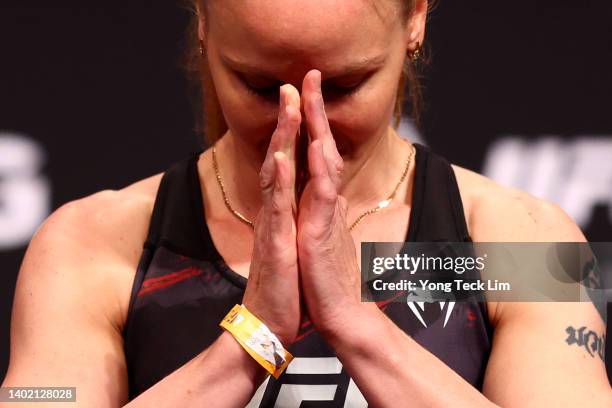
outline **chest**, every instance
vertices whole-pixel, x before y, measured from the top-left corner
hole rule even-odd
[[[242,276],[248,278],[250,263],[254,241],[254,233],[250,226],[230,217],[221,219],[208,219],[207,224],[215,247],[228,266]],[[394,208],[372,214],[365,217],[351,232],[355,246],[357,261],[361,260],[361,242],[404,242],[407,236],[410,214],[410,207],[406,205],[399,205]],[[362,209],[349,210],[346,225],[350,225],[363,213]]]

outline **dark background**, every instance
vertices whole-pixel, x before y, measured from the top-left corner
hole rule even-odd
[[[609,108],[612,85],[612,1],[581,1],[495,2],[476,0],[468,2],[441,1],[431,17],[427,35],[434,54],[425,88],[428,105],[421,140],[457,164],[493,176],[562,205],[570,215],[578,217],[589,241],[612,241],[612,141],[612,116]],[[186,84],[179,65],[188,13],[175,2],[102,2],[97,7],[78,1],[59,1],[52,6],[31,0],[16,6],[4,1],[0,8],[0,142],[10,134],[42,151],[43,165],[36,169],[36,175],[48,188],[49,212],[68,201],[105,189],[116,189],[160,171],[203,144],[196,133]],[[0,243],[0,378],[4,377],[8,362],[10,313],[15,280],[28,240]],[[2,223],[2,215],[10,221],[9,197],[1,187],[15,174],[2,169],[2,160],[8,160],[10,150],[0,150],[0,237],[12,224]],[[584,160],[585,151],[597,151],[601,161]],[[587,193],[575,186],[588,185]],[[585,209],[580,217],[576,207]],[[612,363],[608,356],[608,373]]]

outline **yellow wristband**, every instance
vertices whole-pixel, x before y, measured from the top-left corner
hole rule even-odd
[[[277,379],[294,357],[285,349],[280,341],[259,319],[249,312],[244,305],[235,305],[220,323],[221,327],[230,332],[242,347],[261,365],[271,374]]]

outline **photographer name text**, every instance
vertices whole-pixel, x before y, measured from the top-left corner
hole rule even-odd
[[[422,290],[439,291],[449,293],[455,290],[462,291],[511,291],[511,284],[508,282],[502,282],[498,280],[482,280],[468,281],[456,279],[451,282],[435,282],[428,280],[420,280],[416,281],[408,280],[402,280],[395,282],[388,282],[378,279],[373,281],[373,289],[379,291],[409,291]]]

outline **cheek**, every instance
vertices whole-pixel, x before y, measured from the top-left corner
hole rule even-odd
[[[398,87],[398,82],[402,71],[405,53],[401,47],[396,47],[397,51],[392,53],[388,64],[383,70],[370,79],[370,83],[364,84],[364,88],[360,90],[352,96],[343,101],[332,102],[326,106],[330,126],[335,137],[351,141],[357,143],[366,141],[370,138],[377,137],[387,130],[391,123],[393,116]]]
[[[236,137],[247,140],[252,143],[258,144],[270,138],[277,124],[278,106],[267,103],[262,103],[258,98],[248,94],[241,90],[225,88],[223,96],[219,95],[220,102],[226,122],[229,128]]]
[[[326,105],[326,110],[331,129],[335,137],[350,140],[354,142],[361,142],[377,135],[388,128],[393,113],[396,91],[397,87],[390,84],[378,84],[368,88],[343,101],[334,102]]]

